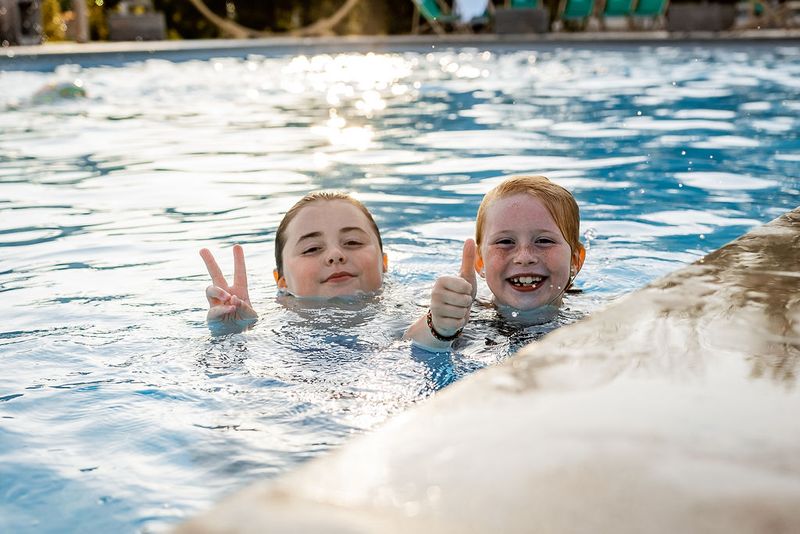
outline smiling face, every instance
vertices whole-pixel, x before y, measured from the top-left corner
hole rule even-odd
[[[324,297],[351,296],[380,290],[386,266],[385,256],[382,252],[378,238],[366,216],[358,207],[344,200],[316,200],[306,205],[296,214],[287,227],[285,244],[283,250],[283,276],[278,277],[278,285],[296,297]]]
[[[573,263],[579,268],[580,260],[572,254],[570,246],[553,218],[541,200],[529,194],[520,193],[491,201],[486,210],[482,240],[479,250],[479,266],[482,261],[486,281],[494,296],[495,303],[523,310],[529,310],[547,305],[559,306],[569,279]]]

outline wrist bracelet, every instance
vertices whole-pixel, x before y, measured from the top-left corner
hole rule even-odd
[[[450,342],[458,338],[461,334],[463,330],[463,327],[459,329],[453,334],[450,336],[444,336],[437,332],[433,325],[432,317],[432,313],[429,307],[426,317],[426,321],[432,335],[438,340],[446,342]]]

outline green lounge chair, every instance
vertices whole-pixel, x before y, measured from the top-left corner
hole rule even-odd
[[[666,19],[665,17],[666,11],[669,5],[669,0],[638,0],[635,10],[633,12],[633,16],[639,19],[648,18],[653,21],[653,25],[662,28],[666,27]]]
[[[623,16],[627,18],[629,29],[636,29],[637,25],[633,21],[644,19],[651,19],[653,27],[665,27],[665,13],[670,0],[607,0],[601,11],[600,20],[600,27],[605,30],[605,19],[609,17],[619,17]]]
[[[595,6],[594,0],[561,0],[559,5],[558,16],[558,20],[562,22],[565,26],[572,25],[576,25],[578,29],[584,29],[590,17],[593,15]]]
[[[607,0],[602,12],[603,16],[612,16],[610,17],[619,16],[630,16],[633,12],[636,4],[636,0]]]
[[[632,25],[631,15],[632,16],[638,0],[606,0],[603,7],[599,11],[599,15],[598,17],[601,30],[606,30],[606,19],[624,17],[627,19],[629,29]]]
[[[445,27],[449,26],[460,30],[462,27],[458,16],[450,12],[445,13],[446,6],[437,0],[412,0],[415,6],[415,10],[414,19],[412,25],[412,33],[419,33],[419,15],[423,17],[434,32],[441,35],[446,33]]]

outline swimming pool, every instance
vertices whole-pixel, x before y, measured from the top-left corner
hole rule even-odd
[[[160,530],[254,479],[276,475],[371,428],[464,374],[502,359],[522,343],[541,334],[535,328],[507,337],[482,315],[465,348],[452,356],[414,352],[398,335],[422,308],[434,276],[456,270],[461,238],[468,237],[481,195],[506,173],[541,172],[574,191],[581,207],[588,260],[578,280],[585,293],[570,298],[560,320],[566,323],[714,249],[751,228],[798,205],[800,56],[797,46],[709,46],[543,47],[534,51],[508,47],[359,54],[259,55],[173,62],[158,59],[109,67],[63,66],[52,72],[6,70],[0,73],[0,285],[2,318],[0,358],[0,531]],[[274,300],[272,239],[280,215],[300,194],[319,187],[353,190],[376,214],[391,261],[385,294],[360,310],[283,309]],[[245,244],[253,301],[263,320],[249,333],[212,339],[204,324],[206,272],[196,250],[209,245],[229,272],[231,243]],[[88,97],[48,101],[33,95],[47,83],[79,81]]]

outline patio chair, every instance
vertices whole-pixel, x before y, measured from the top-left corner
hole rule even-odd
[[[629,30],[632,25],[632,21],[631,17],[636,6],[637,0],[606,0],[602,5],[602,7],[598,6],[598,19],[601,30],[606,30],[606,20],[623,17],[626,19]]]
[[[637,0],[633,14],[633,18],[638,20],[649,19],[652,25],[651,28],[666,28],[666,12],[669,5],[669,0]]]
[[[415,7],[414,12],[414,18],[412,24],[412,33],[420,33],[420,15],[424,18],[430,28],[436,33],[440,35],[447,33],[446,28],[450,28],[463,31],[465,28],[461,21],[460,17],[454,13],[450,12],[446,5],[438,0],[412,0]]]
[[[588,21],[594,13],[595,5],[594,0],[560,0],[559,5],[557,20],[566,27],[574,26],[577,29],[581,30],[585,29]]]

